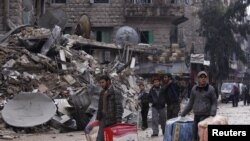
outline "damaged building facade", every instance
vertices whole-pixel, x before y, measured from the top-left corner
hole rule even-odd
[[[4,33],[9,30],[12,23],[16,25],[21,25],[23,22],[22,16],[22,12],[19,11],[22,11],[22,1],[20,0],[2,0],[0,4],[0,34],[3,33]]]
[[[33,1],[27,0],[23,0],[22,3],[12,3],[20,6],[24,11],[20,10],[18,17],[12,20],[8,14],[2,24],[9,27],[2,29],[2,33],[9,32],[0,37],[0,53],[2,69],[1,87],[6,89],[1,90],[1,103],[5,103],[12,95],[15,102],[15,96],[23,92],[28,92],[23,94],[22,103],[27,104],[25,96],[31,96],[30,92],[44,94],[55,100],[60,113],[53,117],[55,110],[46,121],[50,119],[52,114],[55,125],[52,126],[64,125],[68,127],[73,125],[73,130],[82,130],[95,113],[97,107],[98,93],[98,78],[104,71],[111,76],[113,84],[122,92],[124,99],[123,104],[125,111],[123,116],[123,120],[129,123],[136,123],[138,118],[138,102],[136,101],[139,90],[137,86],[138,81],[144,81],[135,75],[132,63],[122,64],[122,68],[119,67],[119,62],[110,57],[113,53],[117,55],[117,51],[124,50],[116,45],[115,37],[117,32],[122,26],[127,25],[135,29],[139,34],[140,42],[145,43],[145,47],[135,46],[131,46],[131,50],[138,56],[145,54],[145,62],[152,61],[152,64],[146,64],[144,70],[150,71],[156,69],[153,73],[159,70],[164,70],[167,72],[175,72],[180,69],[178,61],[185,61],[184,50],[179,48],[177,34],[177,25],[186,20],[183,16],[183,5],[171,0],[145,1],[121,0],[88,0],[84,1],[78,0],[37,0]],[[91,27],[92,35],[87,39],[81,36],[66,34],[74,32],[83,15],[87,15],[91,24],[85,28],[87,29]],[[8,119],[12,120],[15,116],[9,116],[8,109],[5,109],[7,114],[2,117],[9,125]],[[109,61],[112,63],[102,65],[103,60]],[[171,64],[165,65],[169,62],[177,63],[174,68]],[[154,56],[149,55],[157,51],[161,53]],[[10,0],[6,0],[5,3],[10,8]],[[39,122],[25,127],[32,127],[41,123]],[[33,24],[19,27],[18,26],[23,24]],[[54,101],[49,101],[50,104],[54,106]],[[21,104],[14,103],[14,107]],[[19,19],[20,23],[16,22],[15,19]],[[40,110],[29,109],[35,112]],[[59,25],[54,27],[53,23]],[[39,25],[38,28],[32,25]],[[44,26],[48,28],[39,28]],[[57,11],[55,15],[53,11]],[[48,13],[50,9],[52,12]]]
[[[125,25],[129,25],[136,29],[140,34],[142,44],[143,43],[147,43],[151,44],[160,45],[170,46],[170,39],[169,35],[172,24],[172,22],[178,18],[182,17],[184,13],[182,4],[176,3],[171,0],[156,0],[158,1],[144,0],[137,1],[129,0],[87,0],[83,1],[75,0],[46,0],[44,1],[37,0],[33,1],[32,0],[33,8],[32,16],[39,18],[46,10],[51,9],[55,9],[59,8],[66,12],[68,21],[65,27],[67,32],[68,32],[74,29],[76,24],[79,20],[82,15],[86,15],[90,18],[91,26],[91,30],[95,33],[95,38],[99,41],[108,42],[112,42],[114,38],[115,33],[121,26]],[[10,18],[13,23],[19,25],[24,23],[26,15],[22,12],[24,7],[23,3],[28,0],[21,1],[13,0],[3,0],[9,2],[5,6],[2,2],[0,6],[1,14],[1,24],[0,29],[1,33],[9,30],[3,27],[6,25],[6,18]],[[9,9],[9,14],[5,15],[6,10],[4,9]],[[31,24],[35,21],[30,21]],[[8,6],[9,4],[9,8],[5,8]]]
[[[22,23],[38,24],[40,27],[53,28],[53,23],[58,25],[64,29],[62,29],[64,34],[68,33],[69,34],[75,33],[77,26],[77,24],[86,22],[86,19],[82,20],[82,16],[86,15],[88,21],[89,19],[90,26],[85,26],[85,30],[91,30],[91,34],[89,38],[100,42],[111,43],[116,43],[116,39],[115,37],[118,30],[123,26],[130,26],[138,32],[140,46],[132,46],[130,49],[134,58],[136,56],[136,65],[141,64],[147,68],[147,70],[152,70],[152,68],[156,68],[154,72],[164,70],[168,72],[173,63],[180,62],[182,63],[181,67],[187,72],[187,68],[184,66],[184,62],[188,56],[189,50],[185,49],[178,45],[180,41],[179,26],[180,24],[188,20],[185,16],[184,10],[185,2],[177,0],[83,0],[36,0],[32,1],[28,0],[23,0],[22,9],[28,9],[21,14]],[[100,63],[110,62],[116,58],[119,52],[117,48],[98,48],[91,46],[85,47],[84,50],[92,55]],[[176,71],[181,69],[177,68],[172,70]],[[171,63],[170,65],[166,65],[166,63]],[[151,64],[147,64],[150,60]],[[154,63],[159,67],[155,67]]]

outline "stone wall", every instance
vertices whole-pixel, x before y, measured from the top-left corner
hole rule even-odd
[[[56,7],[60,7],[64,9],[68,16],[68,25],[77,23],[80,17],[85,14],[89,16],[90,18],[91,25],[94,27],[111,27],[115,26],[122,25],[124,21],[123,12],[123,0],[112,0],[108,3],[90,3],[90,0],[67,0],[66,4],[51,4],[51,8]]]
[[[22,0],[9,0],[9,12],[10,20],[16,25],[21,25],[22,23]],[[0,33],[3,33],[7,31],[4,31],[4,14],[3,16],[4,9],[3,0],[1,0],[0,5]]]
[[[3,13],[4,9],[3,2],[0,2],[0,34],[3,33],[4,27],[3,23],[4,23],[3,19],[4,20],[3,16],[4,18]]]
[[[135,20],[130,20],[126,22],[126,25],[128,25],[134,28],[138,31],[151,31],[153,32],[154,44],[154,45],[159,46],[169,47],[170,45],[170,31],[172,24],[169,22],[172,20],[164,19],[166,20],[159,19],[155,20],[155,19],[153,20],[149,18],[145,18],[141,19]]]
[[[46,9],[53,8],[62,8],[66,13],[68,18],[68,22],[66,26],[74,27],[76,23],[77,23],[81,16],[85,14],[89,16],[92,28],[99,27],[106,28],[104,27],[110,28],[111,26],[112,32],[111,39],[113,40],[116,32],[120,27],[124,25],[128,25],[134,28],[139,31],[153,31],[154,45],[165,46],[170,46],[169,36],[170,34],[170,29],[172,20],[166,17],[162,18],[160,17],[153,19],[155,17],[148,18],[142,17],[144,16],[133,18],[125,18],[124,8],[125,4],[125,0],[110,0],[109,3],[90,3],[90,0],[68,0],[64,3],[59,4],[57,3],[50,3],[50,0],[47,0],[46,5]],[[22,0],[10,0],[10,19],[16,24],[22,24],[22,13],[21,6]],[[0,29],[1,31],[2,27],[2,16],[0,16]],[[4,7],[0,4],[0,10]]]
[[[189,20],[179,25],[179,35],[182,34],[183,34],[184,41],[186,45],[187,49],[187,51],[190,51],[193,43],[195,53],[202,53],[204,52],[205,38],[204,38],[200,36],[199,35],[198,31],[197,31],[200,27],[200,22],[199,18],[197,14],[198,11],[200,6],[195,4],[196,5],[189,5],[185,6],[185,17],[189,18],[187,19]]]

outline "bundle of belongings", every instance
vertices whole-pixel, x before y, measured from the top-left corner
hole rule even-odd
[[[208,141],[208,125],[228,125],[228,118],[225,118],[227,117],[217,115],[217,116],[212,117],[212,116],[207,118],[204,120],[198,123],[198,132],[200,141]]]

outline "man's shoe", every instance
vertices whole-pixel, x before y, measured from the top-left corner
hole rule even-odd
[[[157,134],[152,134],[151,137],[157,137],[159,135]]]

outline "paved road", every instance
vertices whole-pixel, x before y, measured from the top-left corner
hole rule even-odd
[[[230,103],[227,104],[219,103],[218,113],[216,114],[228,117],[229,121],[229,124],[250,124],[250,106],[243,106],[243,104],[244,103],[240,102],[238,107],[232,107],[232,104]],[[12,140],[15,141],[85,141],[85,135],[81,132],[72,132],[74,133],[60,134],[53,134],[33,135],[22,135],[16,139]],[[140,141],[163,141],[163,136],[161,135],[158,137],[154,138],[148,137],[151,135],[152,131],[151,129],[146,129],[148,130],[144,131],[139,130],[138,132]],[[94,138],[96,134],[95,133],[97,129],[94,130],[92,136]],[[191,115],[190,115],[191,117],[193,116]]]

